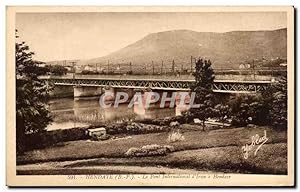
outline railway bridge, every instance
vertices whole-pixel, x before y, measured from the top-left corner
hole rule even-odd
[[[83,92],[94,92],[100,94],[103,88],[112,91],[112,89],[145,89],[167,91],[190,91],[189,87],[195,80],[184,80],[148,79],[134,79],[100,78],[47,78],[47,80],[55,85],[60,86],[74,86],[74,97],[84,94]],[[239,94],[242,93],[254,93],[266,90],[268,86],[270,86],[273,81],[257,81],[253,80],[251,81],[229,80],[215,80],[213,86],[213,91],[217,93]]]

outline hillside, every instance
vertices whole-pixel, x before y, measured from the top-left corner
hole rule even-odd
[[[155,33],[150,34],[138,41],[106,56],[83,61],[79,64],[104,64],[108,61],[111,63],[127,63],[132,62],[132,65],[136,67],[151,63],[152,60],[155,65],[159,65],[163,59],[165,66],[171,66],[173,58],[176,64],[189,64],[191,56],[200,56],[208,58],[212,60],[215,67],[219,68],[236,67],[247,60],[266,58],[266,59],[270,59],[278,57],[285,58],[287,55],[287,33],[286,29],[277,29],[279,30],[267,31],[236,31],[223,33],[203,32],[198,32],[187,30],[178,30]]]

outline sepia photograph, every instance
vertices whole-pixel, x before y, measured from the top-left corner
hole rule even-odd
[[[9,7],[7,14],[7,185],[12,186],[294,186],[294,10],[293,6],[279,7],[56,7]]]

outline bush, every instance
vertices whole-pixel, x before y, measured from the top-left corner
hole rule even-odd
[[[153,145],[147,145],[140,148],[136,148],[134,147],[129,149],[125,154],[125,156],[132,157],[137,157],[154,156],[159,156],[166,155],[166,154],[174,151],[174,147],[172,146],[166,145],[162,146],[155,144],[151,144]]]
[[[180,124],[186,123],[186,119],[185,119],[184,115],[180,115],[180,116],[167,117],[163,118],[153,119],[148,119],[138,120],[135,122],[146,124],[158,125],[163,126],[169,126],[171,122],[176,122],[176,121]]]
[[[238,96],[238,97],[230,102],[230,106],[232,110],[232,125],[237,126],[245,126],[250,123],[257,125],[271,125],[275,128],[280,129],[286,129],[287,125],[287,81],[285,77],[280,77],[282,78],[277,79],[277,82],[273,84],[266,90],[257,95]]]
[[[81,73],[83,75],[96,75],[100,74],[100,73],[96,71],[86,70],[82,70]]]
[[[153,133],[169,131],[171,127],[167,126],[163,126],[147,124],[139,123],[134,123],[134,122],[129,124],[127,123],[116,124],[110,125],[106,127],[107,133],[112,135],[117,134],[140,134]]]
[[[258,125],[267,125],[268,123],[268,119],[269,113],[267,103],[265,102],[263,97],[259,95],[248,95],[244,96],[239,96],[230,102],[230,106],[232,113],[232,125],[235,126],[245,126],[250,123]]]
[[[231,110],[229,106],[227,105],[221,104],[219,104],[215,106],[214,111],[215,115],[222,124],[223,122],[223,128],[226,121],[227,121],[230,116]]]
[[[87,127],[83,128],[81,128],[63,129],[50,131],[46,131],[38,134],[32,134],[26,135],[26,142],[28,147],[27,150],[38,148],[48,147],[49,146],[54,145],[61,142],[72,141],[77,140],[88,139],[89,137],[86,133]]]
[[[185,140],[185,138],[182,133],[180,133],[179,129],[176,131],[172,131],[169,135],[167,141],[171,143],[179,141],[181,141]]]
[[[270,112],[271,117],[273,126],[278,129],[286,129],[287,127],[287,106],[288,108],[287,100],[288,96],[287,95],[287,79],[283,77],[284,78],[279,79],[278,82],[273,85],[272,104],[272,106]]]
[[[195,115],[189,111],[183,113],[184,120],[187,124],[188,123],[194,122]]]
[[[46,65],[45,67],[48,72],[54,75],[58,76],[62,76],[67,74],[68,70],[68,69],[63,66],[59,65]]]

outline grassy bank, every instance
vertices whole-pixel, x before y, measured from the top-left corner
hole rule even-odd
[[[81,162],[77,162],[64,166],[68,168],[72,168],[90,166],[109,166],[113,165],[142,166],[161,166],[175,168],[190,169],[194,169],[202,171],[218,171],[227,172],[248,173],[271,174],[287,174],[287,147],[286,143],[277,143],[275,144],[268,144],[263,146],[259,151],[256,156],[252,155],[247,159],[244,158],[240,147],[236,146],[219,147],[175,152],[166,156],[160,157],[129,158],[104,158]]]
[[[211,172],[240,173],[273,174],[287,174],[287,147],[286,143],[277,143],[275,144],[267,144],[262,147],[254,157],[253,153],[248,159],[244,159],[242,152],[240,147],[236,146],[219,147],[203,149],[179,151],[169,154],[166,156],[134,158],[102,158],[60,162],[50,162],[18,166],[17,171],[18,174],[41,174],[45,175],[60,174],[105,174],[128,173],[146,173],[150,174],[157,173],[207,173]]]
[[[151,144],[166,145],[173,145],[176,151],[181,151],[199,149],[208,150],[208,148],[215,148],[226,147],[230,150],[230,146],[235,147],[236,152],[225,151],[223,155],[236,153],[241,154],[241,147],[247,143],[251,143],[251,137],[256,134],[263,135],[264,130],[266,130],[268,139],[267,144],[276,143],[286,143],[287,138],[286,131],[277,131],[267,127],[247,128],[242,128],[222,129],[206,131],[200,131],[200,127],[194,126],[193,131],[187,130],[182,132],[186,140],[174,143],[170,143],[167,141],[168,133],[158,133],[138,135],[131,136],[131,138],[118,140],[96,141],[86,141],[88,140],[73,141],[61,143],[55,146],[42,149],[29,151],[24,154],[17,157],[17,164],[18,164],[53,161],[74,160],[79,159],[98,158],[102,157],[109,158],[121,158],[125,157],[124,154],[130,147],[140,147]]]

